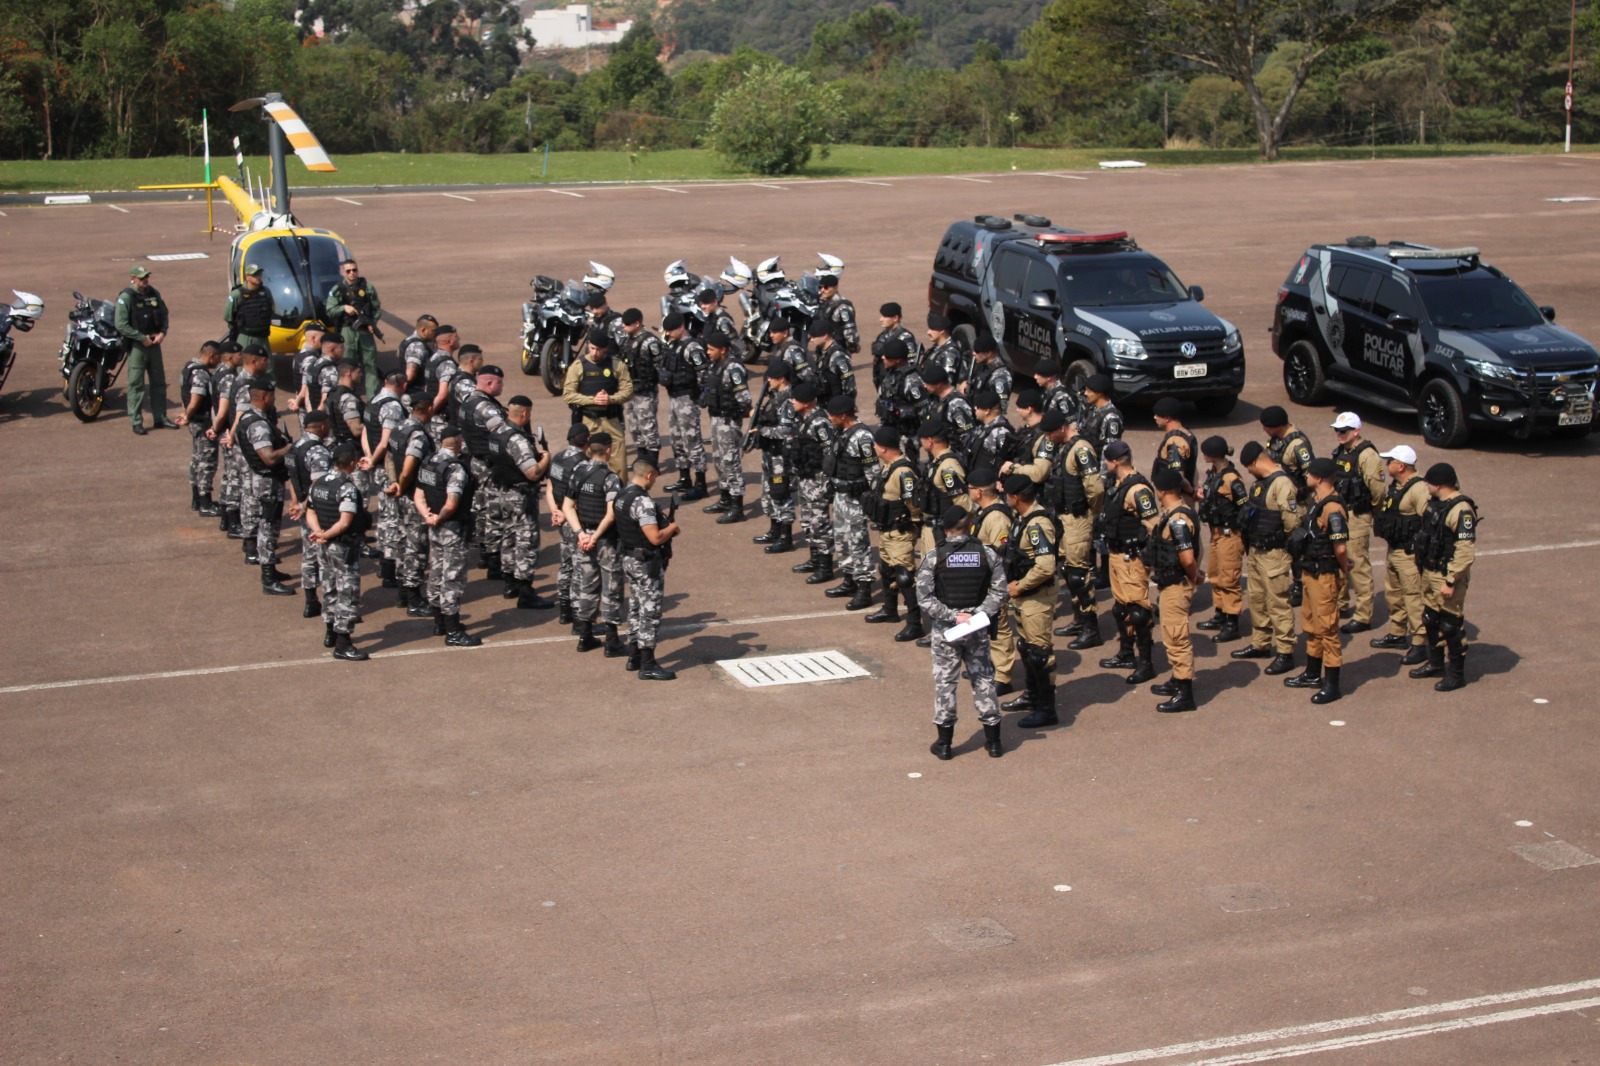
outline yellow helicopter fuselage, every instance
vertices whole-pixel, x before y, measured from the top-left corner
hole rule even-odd
[[[306,324],[324,318],[326,295],[340,279],[339,263],[351,256],[342,238],[329,230],[306,227],[266,229],[243,233],[233,241],[229,273],[230,285],[242,285],[246,266],[262,266],[262,281],[273,297],[274,317],[270,340],[273,352],[292,353],[300,349]]]

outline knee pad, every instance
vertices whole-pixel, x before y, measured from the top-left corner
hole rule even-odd
[[[1132,604],[1127,606],[1125,614],[1128,622],[1134,627],[1142,630],[1148,628],[1152,621],[1152,613],[1150,609],[1138,604]]]
[[[1111,612],[1114,620],[1119,628],[1125,627],[1128,621],[1127,605],[1119,601],[1114,601]]]
[[[1430,607],[1424,607],[1422,614],[1422,619],[1425,626],[1432,628],[1437,628],[1439,624],[1440,612]]]
[[[1464,632],[1464,617],[1438,610],[1435,614],[1435,624],[1441,634],[1447,637],[1452,637]]]
[[[1075,599],[1080,598],[1087,588],[1088,571],[1084,568],[1070,567],[1066,569],[1065,582],[1070,593]]]

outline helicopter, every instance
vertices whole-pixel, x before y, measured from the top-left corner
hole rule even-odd
[[[269,337],[273,353],[292,353],[300,349],[306,325],[322,319],[326,294],[341,280],[339,263],[353,257],[341,236],[329,230],[303,226],[290,211],[290,193],[286,171],[287,143],[311,172],[334,172],[337,168],[305,123],[279,93],[267,93],[232,105],[234,113],[261,106],[269,128],[270,209],[267,188],[253,189],[244,169],[242,150],[236,153],[240,181],[221,175],[211,179],[208,143],[206,149],[206,179],[204,183],[140,186],[156,190],[205,189],[209,217],[212,191],[220,191],[238,217],[229,263],[229,287],[243,283],[245,268],[261,266],[263,285],[271,292],[275,311]]]

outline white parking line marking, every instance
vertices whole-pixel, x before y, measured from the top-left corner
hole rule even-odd
[[[787,191],[787,187],[783,185],[763,183],[750,183],[757,187],[758,187],[783,191]]]
[[[651,186],[651,188],[662,191],[684,195],[689,194],[684,190],[661,186]]]
[[[115,204],[109,204],[105,205],[112,209],[122,213],[131,213],[127,209]]]
[[[861,179],[849,179],[851,183],[863,185],[867,185],[885,187],[893,187],[891,183],[873,181]]]
[[[1260,1043],[1298,1038],[1387,1023],[1600,989],[1600,979],[1534,988],[1258,1032],[1061,1062],[1053,1066],[1117,1066]],[[1600,1001],[1590,999],[1564,1002],[1377,1033],[1358,1034],[1316,1044],[1262,1049],[1240,1055],[1193,1062],[1187,1066],[1222,1066],[1226,1063],[1246,1063],[1388,1040],[1565,1011],[1580,1009]]]
[[[1536,552],[1596,547],[1600,547],[1600,540],[1583,540],[1560,543],[1506,548],[1491,549],[1475,552],[1478,557],[1518,554]]]
[[[1089,180],[1087,176],[1072,174],[1067,174],[1044,172],[1040,172],[1040,176],[1043,176],[1068,180],[1074,180],[1085,181]]]
[[[473,198],[447,192],[440,195],[468,202],[476,202]]]
[[[289,667],[322,665],[335,660],[324,658],[288,660],[156,672],[141,674],[78,679],[12,686],[0,688],[0,695],[147,681],[249,672]],[[727,620],[714,620],[702,623],[663,623],[660,628],[664,632],[688,634],[711,628],[741,627],[840,617],[837,610],[786,615],[764,616]],[[478,650],[525,647],[570,641],[569,635],[491,641]],[[460,650],[440,645],[380,652],[373,660],[435,654]]]
[[[558,189],[548,189],[545,191],[577,198],[584,198],[583,194],[566,190]]]
[[[361,202],[343,197],[333,197],[337,200],[355,206],[364,206]]]
[[[987,184],[993,182],[989,179],[984,179],[968,177],[956,175],[945,175],[951,180],[956,180]]]

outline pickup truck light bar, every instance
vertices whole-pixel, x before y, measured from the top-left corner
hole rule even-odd
[[[1480,255],[1480,249],[1473,247],[1446,249],[1406,247],[1391,247],[1386,251],[1390,259],[1459,260],[1476,260]]]
[[[1117,243],[1128,240],[1128,233],[1123,231],[1096,234],[1074,233],[1042,233],[1035,236],[1034,240],[1041,244],[1072,244],[1077,245]]]

